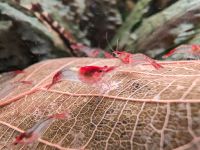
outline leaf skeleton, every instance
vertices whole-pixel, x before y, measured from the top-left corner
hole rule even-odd
[[[53,77],[52,82],[48,85],[45,87],[48,89],[53,85],[63,80],[71,80],[80,81],[89,84],[95,84],[101,81],[103,77],[105,74],[114,70],[120,66],[102,66],[104,67],[96,66],[83,66],[78,69],[77,73],[71,69],[69,68],[65,68],[57,72]],[[158,63],[153,59],[143,54],[137,53],[139,54],[131,54],[127,52],[114,51],[113,53],[117,56],[116,57],[120,59],[124,64],[128,64],[135,65],[140,64],[146,62],[150,63],[154,68],[159,69],[164,67]],[[82,46],[84,45],[80,45],[78,46]]]

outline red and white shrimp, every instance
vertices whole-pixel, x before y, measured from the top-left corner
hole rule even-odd
[[[48,89],[54,84],[64,80],[71,80],[88,84],[89,85],[96,88],[101,92],[99,93],[105,93],[103,92],[108,91],[113,89],[118,86],[116,84],[116,82],[107,81],[107,77],[105,77],[106,74],[110,72],[111,72],[117,68],[117,66],[102,66],[104,67],[96,66],[84,66],[77,69],[69,68],[65,68],[57,72],[54,76],[51,83],[45,87]]]
[[[9,72],[10,76],[13,77],[14,77],[20,74],[24,74],[25,77],[26,73],[24,70],[17,70]],[[17,79],[19,80],[12,82],[14,83],[18,83],[29,84],[33,84],[33,82],[28,80]],[[23,77],[22,76],[22,78],[23,78]]]
[[[20,74],[25,74],[25,71],[23,70],[15,70],[13,71],[2,73],[2,75],[9,76],[11,78],[15,77]]]
[[[78,70],[74,70],[69,68],[65,68],[57,72],[53,77],[51,84],[50,84],[46,86],[48,90],[52,85],[53,85],[63,80],[68,80],[79,81],[89,84],[93,84],[99,82],[105,74],[115,69],[117,67],[115,66],[102,66],[104,67],[96,66],[82,66],[84,67],[80,67]]]
[[[79,69],[79,79],[83,82],[89,84],[95,88],[98,89],[101,94],[103,94],[108,93],[108,92],[117,88],[118,88],[120,82],[117,82],[113,80],[108,80],[108,76],[105,78],[104,76],[108,73],[112,71],[118,67],[116,66],[106,66],[102,67],[96,66],[84,66]]]
[[[96,66],[83,66],[85,67],[81,67],[79,70],[79,79],[83,82],[91,84],[99,82],[105,74],[115,69],[117,67],[115,66],[106,66],[102,67]]]
[[[146,62],[151,64],[155,69],[159,69],[164,67],[158,63],[153,59],[145,55],[140,53],[135,54],[127,53],[129,52],[114,51],[113,53],[125,64],[138,65],[136,64],[146,63]]]
[[[53,77],[53,78],[50,84],[49,84],[45,87],[48,89],[50,88],[55,84],[62,81],[63,80],[68,80],[79,81],[79,79],[76,73],[76,71],[69,68],[64,68],[62,69],[56,73],[55,74]]]
[[[76,44],[71,44],[72,49],[78,51],[80,51],[84,53],[89,57],[97,58],[98,57],[110,58],[114,58],[115,57],[111,54],[107,52],[102,50],[103,49],[95,48],[91,48],[83,44],[79,43],[74,43]]]
[[[2,86],[0,88],[0,99],[4,98],[6,96],[10,93],[16,88],[19,86],[24,85],[32,85],[33,83],[32,81],[26,80],[22,80],[21,78],[15,81],[8,81],[2,84]],[[5,74],[10,74],[8,75],[12,77],[10,78],[12,78],[18,75],[19,74],[25,73],[25,71],[19,70],[15,70],[17,71],[12,71]]]
[[[13,143],[14,145],[21,144],[30,144],[36,141],[41,136],[45,129],[47,129],[47,128],[50,124],[51,123],[52,123],[54,119],[68,119],[70,117],[69,112],[63,112],[65,113],[55,114],[51,115],[46,117],[46,118],[39,120],[39,122],[37,122],[34,126],[23,133],[19,134],[15,139]]]
[[[181,45],[174,49],[173,49],[163,56],[162,58],[167,58],[175,54],[187,54],[188,57],[199,58],[200,58],[200,45],[194,44],[192,45]]]

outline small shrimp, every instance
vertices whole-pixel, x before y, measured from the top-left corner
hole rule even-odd
[[[18,79],[19,80],[12,82],[14,83],[18,83],[29,84],[29,85],[33,84],[33,81],[26,80]],[[11,73],[15,76],[19,74],[25,74],[27,73],[23,70],[16,70],[12,72]]]
[[[89,57],[97,58],[98,57],[110,58],[114,58],[114,57],[113,55],[109,53],[104,51],[104,50],[97,48],[93,48],[87,47],[87,46],[80,43],[74,43],[76,44],[72,44],[71,46],[73,50],[75,50],[80,51],[84,53]]]
[[[106,73],[111,71],[115,69],[117,67],[115,66],[109,66],[111,67],[107,66],[102,67],[96,66],[83,66],[85,67],[81,67],[79,70],[79,79],[83,82],[91,84],[99,82]]]
[[[79,79],[83,82],[87,84],[89,84],[96,89],[102,94],[104,94],[108,93],[112,90],[117,89],[120,83],[114,80],[108,80],[108,76],[104,77],[106,74],[112,71],[118,67],[119,66],[106,66],[102,67],[96,66],[84,66],[79,69]]]
[[[84,67],[76,68],[65,68],[57,72],[54,76],[51,83],[45,87],[48,89],[54,84],[64,80],[73,80],[73,81],[85,83],[92,87],[96,89],[102,94],[108,93],[110,91],[118,88],[120,82],[115,81],[111,80],[108,80],[107,76],[105,76],[106,74],[115,70],[118,66],[102,66],[104,67],[96,66],[82,66]]]
[[[16,88],[20,86],[22,85],[20,84],[27,85],[31,85],[34,83],[32,81],[20,80],[17,81],[9,82],[4,83],[2,87],[1,89],[0,87],[0,99],[2,99],[8,95]]]
[[[175,54],[188,54],[189,57],[191,55],[193,57],[199,57],[200,59],[200,45],[194,44],[192,45],[181,45],[174,49],[173,49],[163,56],[161,57],[163,58],[167,58]]]
[[[14,145],[21,144],[30,144],[37,140],[42,134],[45,129],[51,124],[49,123],[52,123],[54,119],[68,119],[70,117],[69,112],[63,112],[65,113],[55,114],[51,115],[43,119],[39,120],[39,122],[37,122],[34,126],[23,133],[19,134],[21,135],[16,136],[15,141],[13,143]]]
[[[34,84],[33,83],[33,81],[27,80],[23,80],[22,78],[25,78],[23,77],[21,78],[19,79],[18,80],[13,82],[13,83],[17,83],[15,84],[20,83],[30,85]],[[16,70],[12,72],[11,73],[15,76],[19,74],[24,74],[24,77],[26,74],[27,73],[23,70]]]
[[[135,65],[140,64],[146,62],[150,63],[155,69],[159,69],[164,67],[163,66],[159,64],[153,59],[145,55],[140,53],[134,54],[133,54],[126,52],[114,51],[113,53],[125,64],[130,64]]]
[[[114,56],[107,52],[100,49],[91,49],[92,53],[91,57],[98,58],[102,58],[100,57],[107,58],[114,58]]]
[[[4,74],[11,77],[11,78],[15,77],[20,74],[25,74],[25,71],[21,70],[16,70],[12,71],[9,72],[3,73]]]
[[[52,82],[48,85],[45,87],[48,89],[53,85],[63,80],[70,80],[74,81],[83,82],[89,84],[91,84],[99,82],[101,79],[106,73],[111,71],[115,69],[118,66],[106,66],[102,67],[98,66],[83,66],[76,70],[73,70],[69,68],[65,68],[57,72],[53,77]]]
[[[132,55],[132,54],[125,52],[117,51],[112,52],[116,55],[115,56],[119,58],[124,64],[129,64],[133,62]]]
[[[25,71],[21,70],[17,70],[13,71],[7,72],[1,74],[0,77],[0,82],[3,83],[4,81],[4,83],[9,80],[15,77],[19,74],[25,74]],[[25,76],[20,77],[22,78]]]
[[[24,70],[16,70],[12,72],[16,75],[23,73],[25,73],[25,71]]]
[[[65,80],[70,80],[79,81],[78,76],[77,77],[76,72],[68,68],[65,68],[61,70],[56,73],[55,74],[53,77],[52,82],[46,86],[47,89],[51,88],[53,85],[59,82],[62,82],[60,81],[67,79]]]

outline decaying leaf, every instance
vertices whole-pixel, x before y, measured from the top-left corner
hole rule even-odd
[[[118,60],[115,59],[72,58],[68,59],[61,59],[45,61],[34,65],[24,70],[29,74],[22,80],[33,80],[36,84],[26,87],[18,87],[12,91],[4,98],[0,100],[0,134],[1,148],[6,146],[20,133],[32,127],[41,117],[58,112],[69,110],[72,117],[68,120],[57,120],[51,124],[44,132],[40,139],[31,148],[24,145],[17,145],[14,149],[33,149],[33,147],[38,150],[43,149],[135,149],[147,149],[151,150],[160,149],[166,150],[170,149],[187,149],[198,150],[200,147],[200,114],[199,110],[200,104],[200,87],[199,89],[200,82],[199,78],[200,74],[200,65],[199,61],[174,61],[158,62],[165,67],[159,70],[155,70],[151,65],[147,64],[117,68],[111,75],[108,80],[119,82],[118,87],[111,91],[103,95],[97,90],[87,84],[67,80],[58,83],[48,90],[44,88],[51,80],[54,74],[65,67],[78,67],[78,64],[85,65],[95,65],[99,66],[103,65],[112,66],[116,64]]]

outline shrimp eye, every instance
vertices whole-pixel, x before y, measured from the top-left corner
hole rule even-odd
[[[99,73],[104,72],[102,70],[98,70]]]

